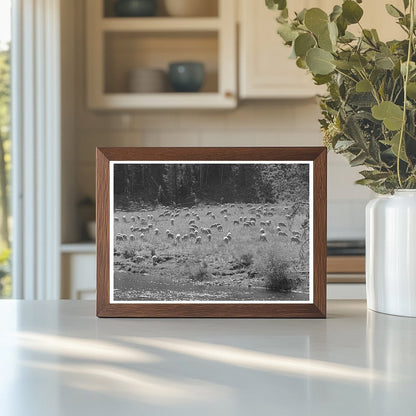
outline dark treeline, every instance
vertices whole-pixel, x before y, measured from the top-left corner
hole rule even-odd
[[[309,165],[303,164],[114,164],[114,186],[115,208],[137,207],[147,205],[194,205],[200,203],[228,202],[257,203],[307,200],[309,193]]]

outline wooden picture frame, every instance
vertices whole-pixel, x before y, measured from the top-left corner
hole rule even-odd
[[[327,172],[326,168],[327,150],[323,147],[254,147],[224,148],[97,148],[96,198],[97,202],[97,317],[162,317],[259,318],[326,318],[326,252]],[[301,245],[307,244],[308,260],[308,298],[300,301],[294,300],[259,301],[255,300],[195,301],[174,301],[156,300],[147,302],[140,300],[126,301],[127,297],[116,298],[121,293],[115,286],[114,260],[115,238],[123,240],[126,234],[115,234],[116,221],[121,225],[120,219],[114,215],[115,181],[113,172],[120,172],[121,164],[146,166],[151,163],[166,166],[162,169],[175,169],[171,165],[182,166],[191,165],[190,169],[196,169],[206,162],[209,169],[217,169],[222,163],[228,169],[247,169],[239,166],[246,164],[263,166],[257,169],[280,171],[287,169],[303,169],[308,166],[308,209],[301,227],[308,227],[307,238]],[[293,207],[269,207],[268,203],[253,205],[247,204],[247,209],[259,216],[274,215],[272,210],[276,210],[276,220],[271,216],[270,227],[270,242],[282,237],[288,246],[293,243],[297,248],[296,234],[281,236],[274,227],[283,212],[291,211],[286,216],[294,222],[303,220]],[[201,205],[194,205],[190,211],[188,207],[165,209],[166,215],[173,218],[159,220],[174,224],[173,213],[181,218],[191,214],[200,218],[193,210],[198,210]],[[258,233],[260,241],[266,241],[267,228],[258,230],[258,223],[252,218],[250,224],[236,218],[234,222],[235,229],[241,230],[252,225],[250,232]],[[139,234],[142,241],[157,233],[158,238],[164,238],[163,244],[183,244],[179,233],[175,237],[162,233],[162,225],[160,233],[152,228],[152,234]],[[246,206],[243,202],[232,204],[228,201],[223,204],[230,211],[239,209],[245,212]],[[148,264],[149,269],[156,273],[151,267],[151,258],[157,267],[157,256],[149,256],[138,259]],[[226,246],[226,237],[231,241],[231,231],[224,237],[215,235],[219,244]],[[227,247],[238,240],[240,230],[235,232],[236,238]],[[288,189],[291,195],[296,195],[297,189]],[[274,250],[271,242],[267,250]],[[122,217],[124,226],[128,219]],[[132,234],[132,241],[137,238]],[[135,229],[133,222],[130,228]],[[208,233],[208,228],[203,229]],[[220,207],[214,204],[214,208]]]

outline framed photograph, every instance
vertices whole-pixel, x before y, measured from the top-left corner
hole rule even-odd
[[[238,148],[97,148],[97,317],[226,317],[265,318],[280,317],[325,318],[326,311],[326,149],[322,147],[253,147]]]

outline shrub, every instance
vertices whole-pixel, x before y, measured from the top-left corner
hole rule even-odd
[[[208,267],[206,262],[203,262],[199,264],[187,265],[186,268],[186,275],[187,273],[189,279],[193,281],[200,282],[208,280],[210,276],[208,272]]]
[[[252,265],[253,263],[253,258],[254,258],[252,253],[244,253],[239,257],[238,261],[242,268],[243,267],[248,267]]]
[[[268,252],[266,255],[257,265],[258,272],[265,277],[265,287],[269,290],[280,292],[288,292],[296,287],[295,277],[289,261],[282,258],[275,252]]]

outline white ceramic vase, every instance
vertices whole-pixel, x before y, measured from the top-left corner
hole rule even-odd
[[[381,196],[369,202],[366,208],[366,275],[367,305],[369,309],[379,312],[396,315],[416,317],[416,190],[398,190],[391,196]]]

